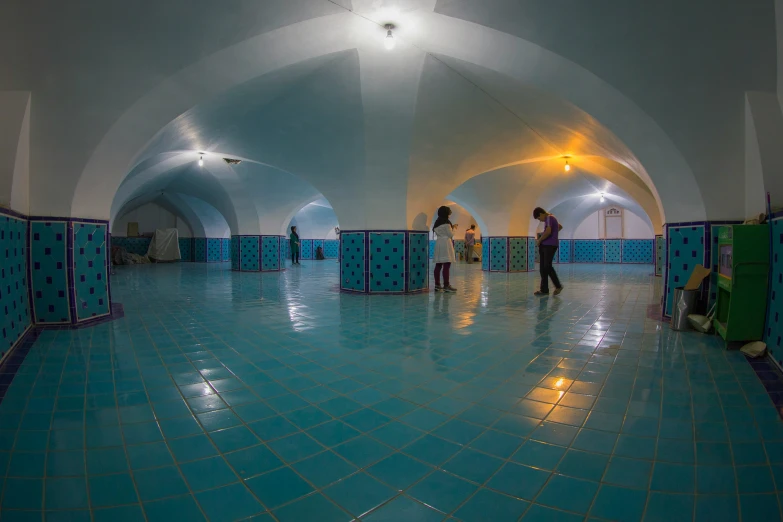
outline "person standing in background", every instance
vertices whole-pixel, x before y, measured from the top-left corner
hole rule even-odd
[[[544,231],[538,238],[536,242],[539,247],[540,259],[540,267],[541,283],[540,290],[535,292],[534,295],[539,296],[545,296],[549,295],[548,279],[551,278],[555,288],[554,295],[558,295],[562,292],[563,288],[553,267],[553,261],[559,245],[558,236],[562,227],[554,215],[547,213],[542,207],[535,207],[533,214],[534,218],[544,223],[545,227]]]
[[[290,243],[291,252],[292,258],[292,265],[299,265],[300,247],[300,241],[296,226],[291,226]]]
[[[454,292],[457,290],[450,285],[450,265],[455,262],[455,254],[453,242],[453,226],[448,218],[452,212],[450,208],[446,206],[441,206],[438,210],[437,214],[438,216],[433,227],[433,231],[437,237],[436,238],[435,250],[433,260],[435,264],[434,275],[436,292]],[[443,287],[440,283],[441,271],[443,275]]]
[[[472,224],[469,229],[466,230],[465,237],[465,246],[466,262],[469,264],[473,264],[473,259],[475,240],[475,231],[476,225]]]

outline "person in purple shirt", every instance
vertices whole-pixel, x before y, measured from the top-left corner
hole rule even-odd
[[[562,228],[555,216],[548,213],[541,207],[536,207],[533,212],[533,217],[545,224],[545,230],[539,237],[536,242],[539,247],[540,257],[540,267],[541,283],[540,290],[533,294],[537,296],[544,296],[549,295],[548,279],[551,278],[555,287],[554,296],[562,293],[563,287],[553,267],[553,261],[559,245],[558,238],[559,232]]]

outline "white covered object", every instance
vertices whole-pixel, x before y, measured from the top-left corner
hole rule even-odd
[[[434,252],[433,263],[455,263],[455,254],[453,242],[453,230],[451,225],[447,224],[442,224],[433,230],[437,237]]]
[[[171,228],[167,229],[157,229],[148,248],[147,256],[158,261],[173,261],[181,259],[178,240],[178,232],[176,228]]]

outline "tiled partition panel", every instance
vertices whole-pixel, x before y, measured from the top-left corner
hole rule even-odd
[[[622,242],[622,263],[631,264],[654,264],[654,239],[624,239]]]
[[[340,238],[341,252],[340,289],[347,292],[392,294],[421,292],[428,289],[429,257],[429,241],[427,232],[411,231],[343,231]]]
[[[621,263],[622,259],[622,250],[623,244],[621,239],[616,239],[604,240],[604,263],[616,264]]]
[[[109,250],[107,229],[109,224],[104,221],[55,218],[31,218],[29,225],[30,265],[30,291],[34,325],[66,325],[81,324],[99,319],[110,314],[110,293],[108,277]]]
[[[31,325],[28,295],[27,220],[21,216],[0,210],[0,358],[8,352],[22,337]]]
[[[574,263],[604,263],[604,240],[584,240],[578,239],[574,241],[574,252],[573,259]]]
[[[311,239],[300,239],[300,259],[305,260],[311,260],[315,257],[314,253],[313,240]]]
[[[571,263],[573,262],[573,240],[567,239],[560,239],[559,242],[559,246],[557,258],[557,262],[562,264]]]
[[[540,261],[539,256],[539,251],[536,244],[536,239],[533,237],[527,237],[528,251],[528,271],[536,271],[536,263]],[[532,255],[529,254],[532,253]]]
[[[526,236],[494,236],[482,238],[482,270],[496,272],[524,272],[534,270],[535,266],[535,240]]]
[[[221,260],[225,262],[231,261],[231,238],[223,238],[219,241],[221,241]]]
[[[672,309],[673,289],[685,285],[694,268],[698,264],[709,266],[710,255],[709,248],[710,243],[707,239],[709,232],[709,224],[702,222],[696,223],[681,223],[667,224],[665,228],[667,257],[664,286],[663,314],[670,318]]]
[[[124,237],[112,236],[112,246],[123,247],[129,253],[143,256],[147,254],[151,241],[151,237]]]
[[[768,303],[765,341],[770,354],[779,366],[783,366],[783,213],[773,216],[770,224],[771,244],[771,260],[769,299]]]
[[[185,238],[179,237],[178,242],[180,251],[181,261],[184,262],[194,262],[194,242],[193,238]],[[112,238],[113,243],[114,245],[114,238]]]
[[[663,276],[666,262],[666,255],[665,257],[666,249],[666,244],[665,239],[663,235],[656,235],[654,240],[655,242],[655,275],[659,277]]]
[[[279,271],[285,269],[284,247],[288,243],[288,239],[282,236],[273,235],[269,236],[250,235],[232,236],[230,243],[231,247],[231,266],[234,271]]]
[[[326,258],[335,259],[339,257],[339,253],[340,241],[338,240],[324,240],[324,254]]]

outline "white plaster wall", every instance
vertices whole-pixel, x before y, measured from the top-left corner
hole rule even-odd
[[[653,230],[648,221],[627,209],[623,209],[623,238],[628,239],[650,239],[654,238]],[[573,239],[605,239],[605,219],[604,221],[605,208],[591,214],[580,223],[573,233]]]
[[[758,92],[747,92],[745,102],[745,217],[750,218],[766,211],[766,192],[770,193],[773,208],[783,208],[783,136],[783,113],[778,98],[774,93]]]
[[[125,237],[127,234],[127,223],[136,221],[139,225],[139,234],[142,235],[152,234],[158,229],[176,228],[180,237],[193,237],[191,229],[183,219],[154,203],[148,203],[136,209],[123,215],[112,223],[112,235],[118,237]]]
[[[482,234],[481,226],[474,216],[466,209],[463,206],[452,201],[448,201],[443,204],[452,208],[452,214],[449,220],[454,224],[458,224],[459,226],[454,239],[464,239],[465,231],[470,227],[471,223],[476,225],[475,235],[477,242]],[[437,208],[433,213],[433,218],[429,228],[430,238],[434,238],[432,227],[437,217]]]
[[[297,226],[297,231],[302,239],[336,239],[336,234],[334,228],[340,226],[333,208],[316,203],[312,203],[302,208],[291,220],[285,233],[289,235],[291,226]]]
[[[0,92],[0,207],[5,207],[24,214],[29,214],[29,172],[30,150],[30,93],[21,91]]]

